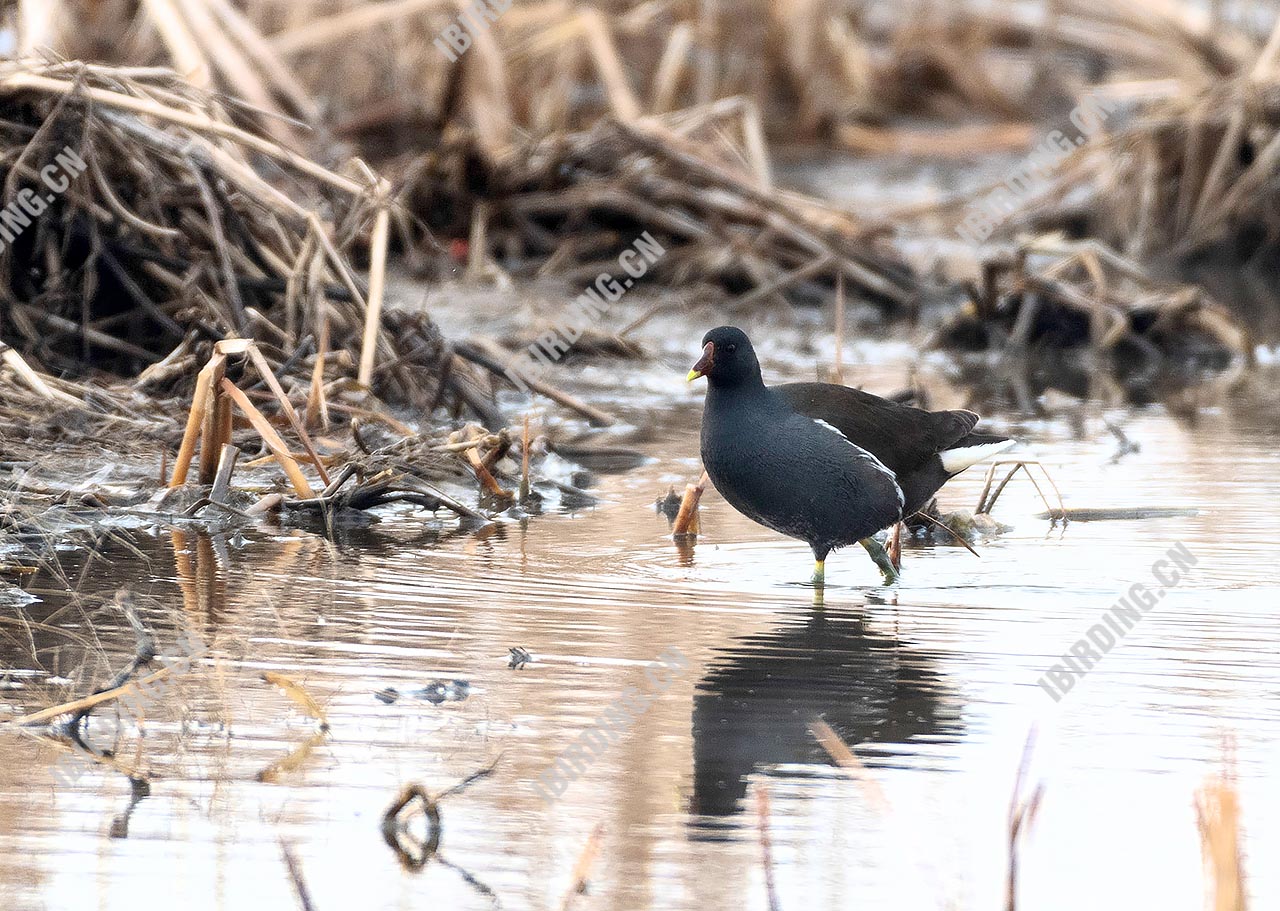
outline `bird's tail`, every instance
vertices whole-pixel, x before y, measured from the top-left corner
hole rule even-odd
[[[992,457],[1016,445],[1017,441],[1009,438],[993,434],[981,433],[969,433],[952,446],[939,453],[944,469],[951,474],[956,474],[979,462]]]

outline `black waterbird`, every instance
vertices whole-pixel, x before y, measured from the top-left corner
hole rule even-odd
[[[766,387],[751,341],[739,328],[724,326],[709,331],[703,338],[703,352],[687,378],[707,377],[708,387],[700,437],[703,465],[715,488],[735,509],[764,526],[809,543],[815,558],[814,584],[823,584],[825,559],[833,549],[857,542],[867,549],[888,583],[897,580],[897,570],[874,534],[917,512],[947,480],[968,467],[1014,445],[1015,441],[997,435],[973,432],[980,416],[965,410],[929,412],[837,384],[797,383]]]

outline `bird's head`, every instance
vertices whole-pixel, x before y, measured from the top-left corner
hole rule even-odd
[[[703,339],[702,355],[690,371],[686,379],[690,382],[701,376],[706,376],[710,385],[718,387],[730,387],[752,382],[761,382],[760,367],[750,340],[744,332],[736,327],[722,326],[707,332]]]

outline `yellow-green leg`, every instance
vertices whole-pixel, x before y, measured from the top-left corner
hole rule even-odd
[[[884,584],[889,585],[896,583],[899,578],[899,572],[881,543],[874,538],[868,537],[859,542],[866,550],[882,573]]]
[[[820,587],[824,586],[825,574],[825,560],[815,560],[815,566],[811,584]]]

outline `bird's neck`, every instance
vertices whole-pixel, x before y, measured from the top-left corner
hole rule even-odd
[[[735,404],[772,402],[772,397],[760,376],[756,375],[744,381],[729,385],[708,385],[707,405],[712,408]]]

